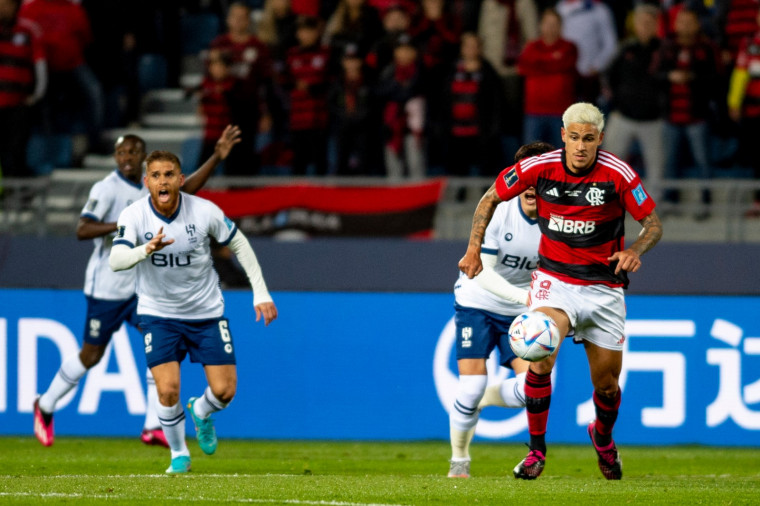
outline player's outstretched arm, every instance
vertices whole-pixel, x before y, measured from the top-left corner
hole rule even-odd
[[[109,265],[113,271],[118,271],[130,269],[156,251],[159,251],[170,244],[174,243],[174,238],[164,241],[165,235],[163,232],[163,227],[161,227],[158,232],[148,243],[131,248],[125,244],[113,244],[109,258]]]
[[[501,201],[498,195],[494,184],[488,189],[479,202],[474,214],[472,227],[467,250],[464,256],[459,262],[459,269],[469,277],[473,278],[482,271],[482,264],[480,256],[481,248],[487,226],[491,219],[496,208]]]
[[[185,193],[194,194],[202,188],[221,161],[226,159],[234,146],[241,141],[241,132],[238,126],[228,125],[225,129],[215,145],[215,151],[204,164],[186,178],[182,189]]]
[[[501,298],[519,304],[527,305],[528,291],[513,285],[508,281],[497,273],[494,268],[498,259],[495,254],[480,254],[483,270],[474,278],[478,285]]]
[[[277,318],[278,314],[277,309],[269,293],[259,264],[255,254],[250,244],[244,234],[238,230],[233,237],[229,244],[230,249],[234,252],[239,262],[245,271],[251,285],[254,295],[253,300],[253,304],[256,314],[256,322],[260,321],[263,315],[265,325],[267,325]]]
[[[643,228],[637,239],[628,249],[614,253],[608,260],[611,261],[619,261],[614,274],[617,274],[624,270],[630,272],[636,272],[641,266],[641,256],[655,246],[662,236],[663,232],[663,226],[656,212],[652,210],[652,213],[639,221]]]
[[[86,240],[104,236],[117,231],[117,224],[114,222],[101,222],[85,217],[80,217],[77,225],[76,234],[78,240]]]

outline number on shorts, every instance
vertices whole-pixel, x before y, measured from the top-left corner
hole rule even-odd
[[[219,329],[222,341],[228,344],[231,340],[231,336],[228,327],[228,322],[225,320],[221,320],[219,323]]]

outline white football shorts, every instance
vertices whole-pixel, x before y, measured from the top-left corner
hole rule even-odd
[[[542,307],[549,307],[563,310],[568,316],[571,326],[570,334],[576,342],[586,340],[602,348],[614,350],[622,350],[625,337],[624,331],[625,327],[626,309],[622,287],[613,288],[602,284],[586,285],[571,284],[560,280],[544,272],[534,270],[530,289],[530,311]]]

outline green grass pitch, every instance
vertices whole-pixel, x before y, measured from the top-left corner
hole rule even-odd
[[[0,437],[0,503],[23,504],[54,503],[80,504],[166,504],[220,502],[244,504],[325,505],[341,506],[439,504],[443,505],[472,504],[494,505],[539,503],[575,504],[760,504],[760,449],[688,447],[620,447],[625,469],[622,482],[607,482],[596,467],[596,457],[591,446],[550,445],[545,473],[536,481],[517,481],[510,472],[527,451],[522,445],[475,442],[472,448],[472,479],[446,479],[450,450],[446,441],[376,443],[371,442],[257,441],[221,440],[216,455],[204,456],[194,441],[188,441],[193,457],[191,474],[171,477],[163,474],[170,460],[166,449],[144,446],[135,439],[76,438],[63,436],[50,448],[42,448],[33,437]]]

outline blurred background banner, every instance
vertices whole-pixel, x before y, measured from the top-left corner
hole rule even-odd
[[[250,292],[227,292],[226,305],[238,361],[239,383],[237,396],[225,412],[217,416],[217,430],[221,438],[392,440],[442,439],[448,438],[448,408],[455,392],[453,298],[450,294],[275,292],[280,318],[269,327],[254,323]],[[758,297],[651,296],[628,296],[627,340],[622,376],[623,402],[615,439],[621,444],[659,444],[760,445],[760,336],[755,317]],[[36,393],[48,385],[64,357],[77,352],[85,313],[85,298],[76,290],[0,290],[0,434],[32,434],[32,406]],[[123,329],[116,334],[102,361],[86,375],[75,392],[60,403],[55,420],[58,435],[134,436],[140,433],[145,407],[145,363],[141,338],[136,331]],[[564,343],[556,367],[548,434],[549,442],[587,443],[585,425],[594,417],[587,363],[582,346]],[[522,410],[485,409],[475,435],[485,440],[527,441],[526,419]],[[206,383],[200,365],[184,363],[180,399],[200,395]],[[495,358],[490,359],[491,382],[505,378],[509,372],[495,368]]]
[[[443,195],[446,183],[444,177],[415,183],[376,185],[337,186],[319,182],[294,183],[247,189],[203,190],[198,195],[214,202],[247,234],[258,235],[271,235],[286,231],[299,231],[309,236],[388,236],[431,237],[437,206]]]

